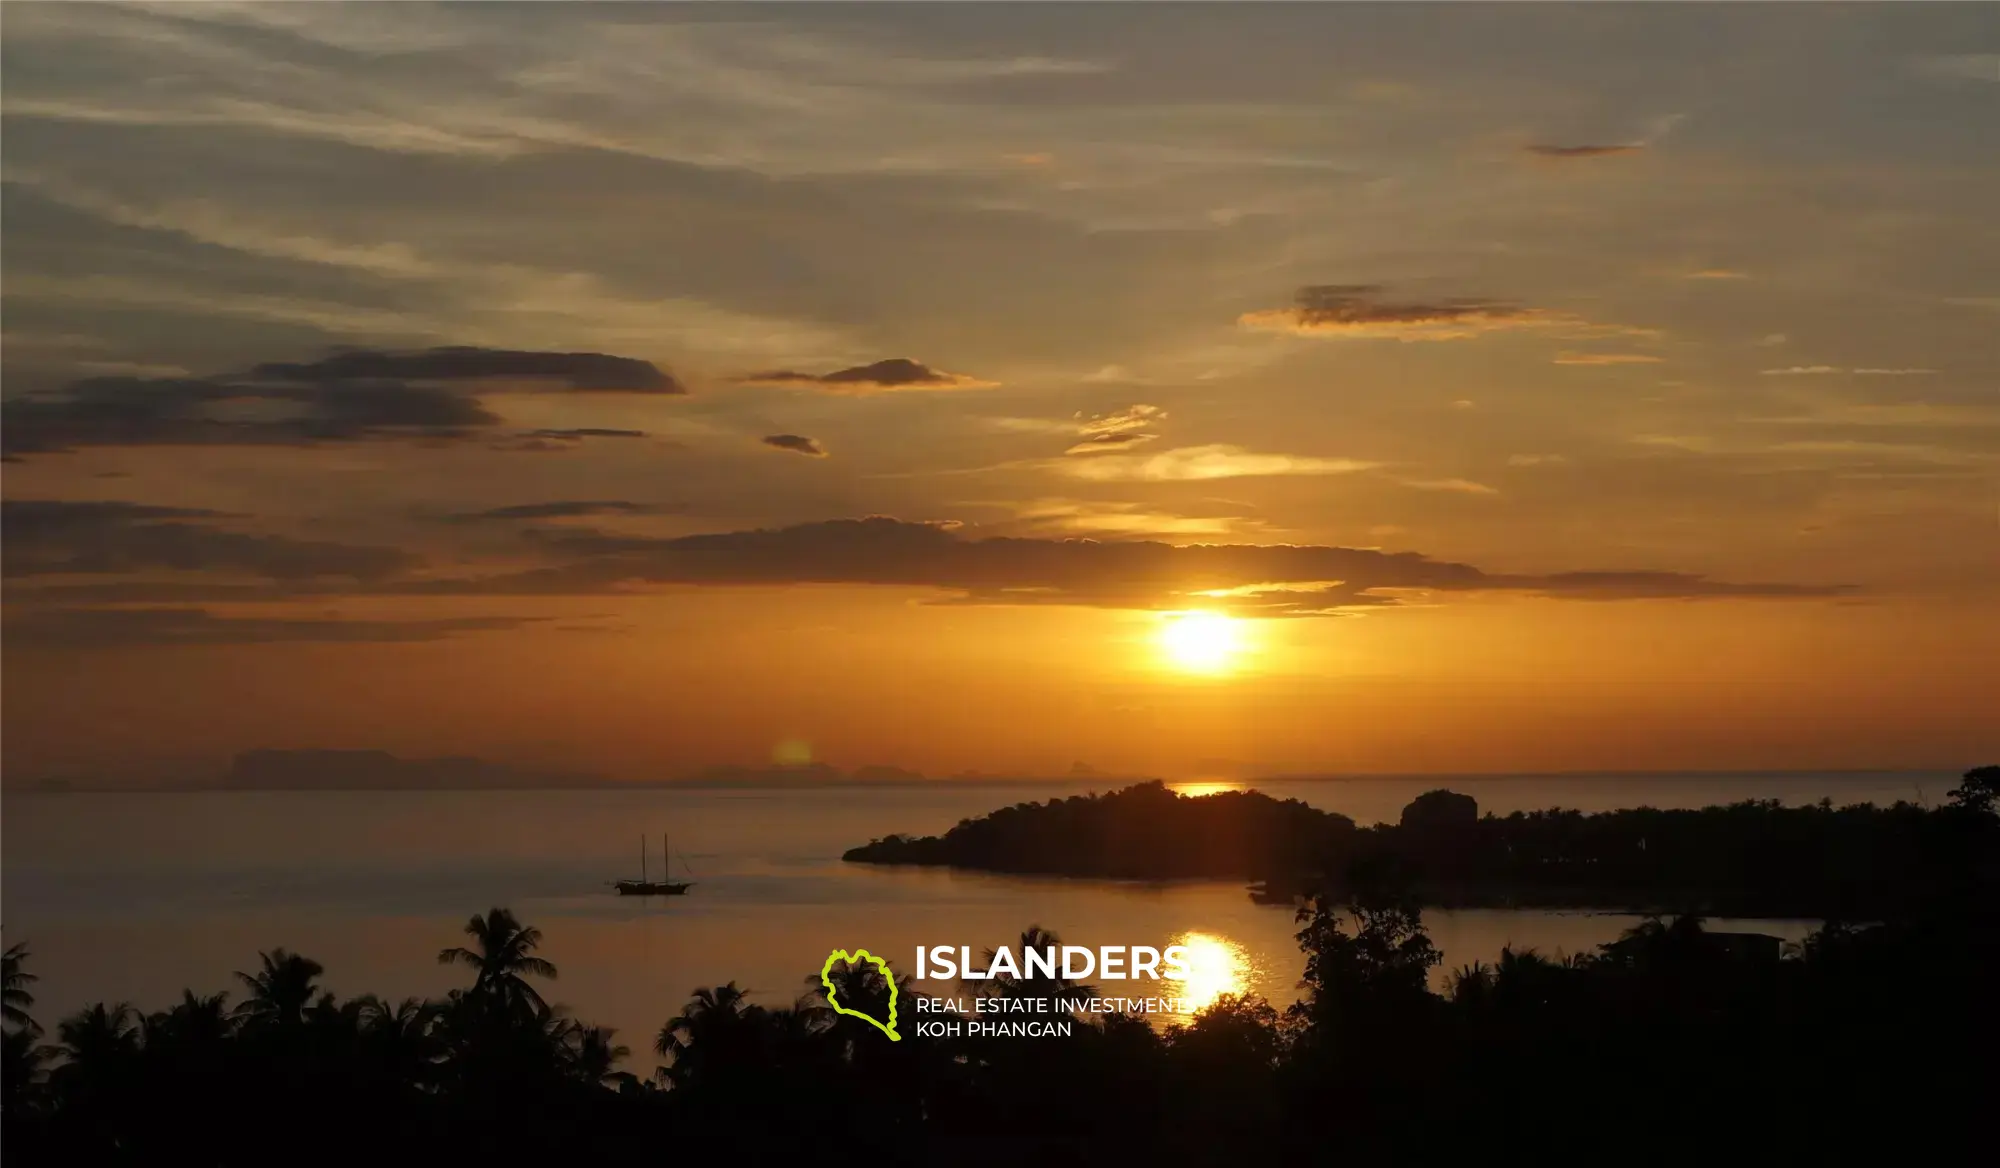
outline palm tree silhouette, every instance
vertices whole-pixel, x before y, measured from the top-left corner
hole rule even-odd
[[[1447,997],[1454,1002],[1469,1003],[1480,1003],[1487,1000],[1495,984],[1496,976],[1494,969],[1482,961],[1475,961],[1467,965],[1460,966],[1450,974],[1447,983]]]
[[[58,1023],[59,1052],[66,1060],[56,1073],[62,1078],[102,1083],[119,1072],[139,1050],[141,1033],[134,1008],[125,1002],[108,1004],[99,1002],[78,1012]]]
[[[281,948],[259,953],[262,969],[254,975],[239,971],[234,975],[249,991],[248,997],[236,1007],[236,1013],[252,1024],[271,1024],[290,1026],[302,1023],[308,1006],[312,1004],[317,990],[316,979],[325,972],[321,963]]]
[[[189,1048],[210,1046],[229,1038],[235,1028],[235,1021],[227,1006],[227,992],[200,997],[191,990],[184,990],[182,1001],[169,1010],[158,1012],[145,1019],[143,1027],[146,1044],[152,1046],[166,1041]]]
[[[722,986],[698,988],[681,1013],[662,1026],[653,1050],[671,1062],[657,1069],[656,1076],[664,1085],[684,1088],[735,1065],[758,1040],[758,1018],[745,993],[733,981]]]
[[[569,1071],[580,1081],[592,1084],[601,1084],[631,1077],[627,1073],[616,1071],[616,1064],[630,1054],[629,1047],[613,1042],[615,1029],[565,1020],[558,1027],[559,1040]]]
[[[546,960],[532,955],[543,939],[539,929],[524,925],[505,907],[493,907],[485,916],[473,915],[463,930],[474,943],[474,948],[454,947],[443,949],[438,956],[439,964],[465,964],[478,971],[468,997],[499,1006],[510,1013],[517,1011],[539,1015],[547,1012],[547,1004],[525,978],[532,976],[554,979],[559,975],[556,966]]]
[[[352,1027],[361,1057],[377,1072],[393,1080],[414,1084],[430,1083],[443,1050],[437,1032],[441,1011],[436,1004],[412,997],[393,1004],[368,993],[347,1003],[344,1009],[352,1014]]]
[[[0,1035],[0,1114],[7,1114],[29,1102],[40,1079],[42,1066],[48,1055],[47,1048],[37,1046],[31,1033],[24,1029],[9,1029]]]
[[[34,1002],[34,997],[28,987],[40,979],[24,969],[28,953],[25,943],[17,943],[0,954],[0,1011],[6,1027],[24,1032],[32,1036],[40,1034],[41,1028],[28,1013]]]

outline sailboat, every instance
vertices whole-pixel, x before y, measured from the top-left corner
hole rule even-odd
[[[623,880],[614,882],[614,887],[619,895],[651,896],[656,895],[685,895],[693,885],[686,882],[673,882],[670,878],[670,860],[671,856],[668,837],[663,834],[663,880],[655,882],[648,879],[646,838],[642,834],[641,845],[641,878],[637,880]]]

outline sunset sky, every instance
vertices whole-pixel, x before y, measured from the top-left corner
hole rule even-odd
[[[1995,761],[2000,623],[2000,10],[1992,6],[978,5],[912,6],[6,5],[4,34],[5,768],[8,779],[208,773],[247,747],[367,747],[656,779],[710,764],[798,759],[955,771],[1164,773],[1970,766]]]

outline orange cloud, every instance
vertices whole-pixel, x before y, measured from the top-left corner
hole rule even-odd
[[[1403,485],[1416,489],[1480,495],[1495,495],[1499,493],[1497,489],[1488,485],[1460,478],[1427,480],[1403,480]]]
[[[1167,450],[1148,456],[1110,455],[1064,463],[1056,469],[1071,477],[1095,481],[1195,481],[1227,478],[1341,474],[1375,469],[1378,463],[1346,458],[1326,458],[1246,451],[1236,446],[1218,444]]]
[[[1144,428],[1166,415],[1158,406],[1141,403],[1107,414],[1080,419],[1078,426],[1079,440],[1064,452],[1071,455],[1088,455],[1122,451],[1157,438],[1158,434],[1147,432]]]
[[[1660,363],[1663,358],[1654,355],[1631,353],[1595,353],[1566,351],[1558,354],[1553,360],[1553,364],[1577,366],[1605,366]]]
[[[1760,372],[1765,376],[1816,376],[1846,374],[1860,376],[1919,376],[1933,374],[1935,370],[1918,367],[1865,367],[1847,368],[1825,365],[1812,365],[1765,369]]]

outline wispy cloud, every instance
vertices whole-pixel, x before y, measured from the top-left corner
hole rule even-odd
[[[921,390],[949,390],[993,388],[999,383],[935,369],[908,358],[891,358],[865,365],[846,368],[823,374],[814,374],[788,370],[775,370],[748,374],[738,378],[739,383],[769,386],[813,388],[832,393],[861,394]]]
[[[453,522],[524,521],[616,515],[650,514],[658,510],[656,506],[623,500],[566,500],[527,504],[508,505],[477,511],[459,513],[446,517]]]
[[[1817,376],[1836,375],[1871,376],[1912,376],[1933,374],[1937,370],[1915,367],[1844,367],[1825,365],[1793,366],[1761,370],[1763,376]]]
[[[2000,403],[1991,406],[1943,405],[1924,402],[1896,402],[1876,404],[1860,403],[1838,404],[1826,403],[1799,414],[1745,418],[1746,422],[1757,424],[1852,428],[1947,428],[2000,426]]]
[[[1128,450],[1137,445],[1155,440],[1159,436],[1146,428],[1165,417],[1165,411],[1156,406],[1141,403],[1107,414],[1080,418],[1076,426],[1079,440],[1064,452],[1071,455],[1093,455]]]
[[[1575,366],[1607,366],[1660,363],[1664,358],[1649,354],[1572,352],[1566,351],[1558,354],[1553,360],[1553,364]]]
[[[2000,84],[2000,53],[1967,53],[1939,55],[1918,58],[1912,63],[1918,72],[1936,79],[1983,82]]]
[[[68,650],[124,648],[140,646],[242,645],[290,642],[327,643],[404,643],[434,641],[469,633],[520,628],[540,618],[482,616],[403,620],[346,619],[321,615],[246,616],[217,614],[200,608],[154,608],[36,608],[9,615],[4,621],[5,637],[11,646]]]
[[[1382,338],[1406,341],[1435,341],[1465,339],[1507,330],[1545,330],[1564,337],[1620,336],[1653,337],[1657,330],[1593,322],[1572,314],[1482,298],[1457,298],[1434,300],[1391,300],[1380,285],[1316,285],[1300,289],[1291,308],[1253,311],[1242,315],[1238,323],[1250,328],[1308,336]]]
[[[1092,481],[1130,481],[1153,482],[1188,481],[1248,477],[1346,474],[1374,469],[1381,464],[1364,460],[1253,452],[1233,445],[1214,444],[1205,446],[1176,448],[1148,456],[1112,454],[1088,459],[1065,460],[1054,465],[1060,474]]]
[[[1542,157],[1560,159],[1576,159],[1612,156],[1639,152],[1646,148],[1643,144],[1630,143],[1610,145],[1573,145],[1533,144],[1523,147],[1527,152]]]
[[[1132,447],[1152,441],[1159,436],[1153,434],[1127,431],[1095,434],[1084,437],[1066,449],[1064,453],[1068,455],[1085,456],[1102,454],[1128,450]]]
[[[1030,526],[1068,531],[1135,536],[1215,536],[1235,534],[1247,527],[1262,528],[1263,524],[1237,516],[1194,516],[1148,509],[1135,502],[1091,502],[1063,499],[1043,499],[1020,505],[1016,511],[1017,519]]]
[[[1643,134],[1632,141],[1607,144],[1561,144],[1537,143],[1528,145],[1523,148],[1529,154],[1539,158],[1558,161],[1569,161],[1628,155],[1646,150],[1655,145],[1684,120],[1686,115],[1676,113],[1654,118],[1647,126]]]
[[[1447,478],[1443,479],[1407,479],[1399,480],[1403,485],[1420,490],[1449,492],[1479,495],[1496,495],[1500,493],[1498,489],[1486,484],[1460,478]]]
[[[689,297],[642,297],[612,287],[594,273],[464,259],[399,240],[341,238],[325,223],[288,220],[282,209],[237,206],[208,200],[165,199],[142,203],[53,174],[11,167],[8,178],[52,202],[121,226],[172,234],[251,257],[298,263],[425,288],[422,311],[391,312],[369,306],[286,295],[247,296],[108,276],[18,275],[9,280],[9,296],[32,299],[95,300],[313,327],[330,333],[371,338],[464,338],[507,349],[546,343],[656,346],[665,341],[682,351],[705,352],[732,359],[836,360],[851,353],[853,345],[823,325],[735,311]]]
[[[812,438],[795,434],[775,434],[761,438],[762,444],[778,450],[819,458],[827,457],[828,452],[819,442]]]
[[[133,503],[10,498],[0,503],[0,530],[4,530],[6,576],[119,574],[161,569],[204,571],[293,582],[334,576],[359,581],[379,579],[417,565],[417,558],[396,548],[359,546],[229,530],[221,524],[229,518],[210,511]]]
[[[1069,436],[1076,440],[1064,453],[1081,456],[1110,454],[1128,451],[1138,445],[1156,440],[1160,436],[1150,428],[1166,417],[1166,411],[1151,404],[1138,403],[1103,414],[1087,415],[1080,412],[1067,419],[1020,417],[998,417],[986,419],[986,424],[1005,432]]]
[[[646,438],[648,432],[632,429],[593,427],[555,429],[547,428],[524,432],[521,437],[531,439],[546,439],[560,441],[568,441],[592,438]]]

